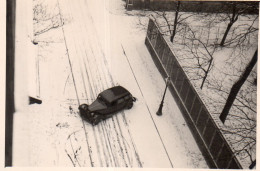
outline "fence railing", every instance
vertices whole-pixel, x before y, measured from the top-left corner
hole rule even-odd
[[[184,12],[190,12],[211,13],[224,13],[222,12],[232,13],[232,6],[230,3],[221,1],[181,1],[179,11]],[[171,11],[176,10],[177,6],[177,1],[173,0],[125,0],[127,10],[135,10],[146,9],[160,11]],[[258,15],[258,11],[257,9],[247,8],[248,4],[241,4],[241,3],[235,7],[239,10],[243,10],[244,13]],[[251,6],[252,5],[254,5],[258,6],[258,2],[252,2]]]
[[[155,63],[161,74],[165,77],[170,76],[171,80],[169,88],[177,102],[185,118],[188,123],[197,142],[207,162],[211,168],[221,168],[238,169],[242,169],[240,164],[219,128],[210,114],[205,105],[198,94],[196,90],[191,83],[186,74],[171,50],[167,41],[163,35],[154,21],[150,18],[145,43]]]

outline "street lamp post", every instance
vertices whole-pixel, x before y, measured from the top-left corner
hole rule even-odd
[[[155,113],[159,116],[163,115],[162,114],[162,110],[165,96],[166,92],[170,79],[170,77],[167,77],[166,80],[166,85],[165,90],[163,95],[162,100],[159,107],[158,111]]]

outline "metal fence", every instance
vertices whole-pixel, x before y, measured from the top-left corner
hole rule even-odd
[[[170,76],[171,80],[169,88],[177,102],[184,116],[187,121],[198,144],[207,162],[211,168],[221,168],[238,169],[242,169],[241,165],[235,156],[229,145],[204,104],[198,94],[196,90],[191,83],[188,78],[186,74],[180,65],[177,59],[173,54],[166,40],[156,24],[152,19],[150,19],[147,32],[145,43],[157,67],[161,73],[165,77]]]
[[[181,1],[180,7],[179,11],[184,12],[191,12],[210,13],[232,13],[232,4],[222,1]],[[127,10],[135,10],[146,9],[160,11],[169,11],[176,10],[177,5],[177,1],[175,0],[125,0]],[[240,4],[235,7],[239,10],[243,10],[244,13],[249,14],[253,14],[258,15],[258,11],[257,8],[248,8],[248,3],[238,3]],[[250,2],[251,7],[252,6],[258,6],[258,2]]]

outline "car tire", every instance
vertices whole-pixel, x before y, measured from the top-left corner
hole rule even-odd
[[[127,105],[127,109],[131,109],[133,106],[133,102],[131,102]]]
[[[77,108],[81,111],[87,111],[88,107],[88,105],[86,104],[82,104]]]
[[[92,122],[93,127],[94,126],[98,124],[101,120],[101,119],[98,115],[94,115]]]

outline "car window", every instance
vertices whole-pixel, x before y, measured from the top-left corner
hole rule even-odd
[[[131,97],[128,95],[123,98],[126,100],[127,100]]]
[[[124,98],[120,98],[117,102],[117,104],[123,103],[124,102]]]
[[[116,105],[116,101],[112,101],[114,102],[110,103],[110,106],[115,106]]]

